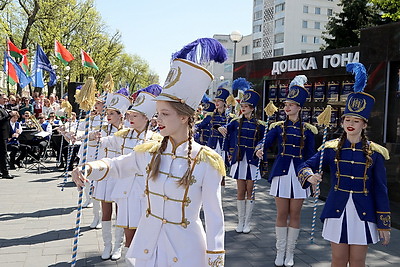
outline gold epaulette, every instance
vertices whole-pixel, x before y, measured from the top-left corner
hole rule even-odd
[[[107,133],[108,131],[108,125],[102,125],[101,129],[103,129],[101,130]]]
[[[208,112],[204,115],[206,116],[204,117],[211,116],[215,113],[213,112]]]
[[[209,164],[217,170],[222,176],[226,176],[225,164],[221,156],[213,150],[211,148],[204,146],[203,145],[200,151],[197,156],[198,160],[205,162]]]
[[[163,140],[163,136],[158,133],[154,132],[150,139],[150,140],[160,142]]]
[[[305,128],[309,130],[314,134],[318,134],[318,130],[317,127],[309,123],[305,122],[304,125]]]
[[[114,135],[117,137],[125,138],[128,134],[130,130],[129,128],[125,128],[125,129],[120,130],[115,133]]]
[[[280,126],[284,124],[284,121],[277,121],[279,122],[275,122],[270,125],[269,130],[270,130],[276,127],[276,126]]]
[[[259,120],[258,119],[257,124],[265,126],[268,124],[264,121],[260,120]]]
[[[161,145],[161,142],[150,140],[150,141],[140,144],[134,147],[134,151],[139,152],[146,152],[153,153],[157,151]]]
[[[333,139],[326,142],[325,144],[325,148],[332,148],[336,150],[339,142],[339,138],[335,139]],[[319,152],[322,148],[322,147],[321,145],[318,149]]]
[[[237,118],[236,114],[232,113],[229,113],[228,117],[229,115],[229,117],[234,119]]]
[[[380,153],[384,158],[385,160],[389,160],[390,158],[389,151],[384,147],[371,141],[370,144],[370,146],[373,152],[374,151]]]

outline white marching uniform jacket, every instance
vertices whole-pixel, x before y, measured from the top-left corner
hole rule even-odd
[[[144,213],[146,208],[146,199],[144,194],[145,186],[145,173],[133,173],[133,172],[126,175],[126,177],[122,179],[117,179],[112,193],[111,194],[111,199],[118,204],[118,209],[116,226],[131,229],[137,229],[140,218]],[[139,132],[132,128],[126,128],[115,133],[114,135],[100,138],[100,148],[107,148],[111,150],[119,150],[120,155],[127,155],[132,152],[135,146],[149,140],[161,140],[162,138],[159,134],[151,131],[145,131]]]
[[[100,181],[94,182],[94,187],[93,198],[100,201],[113,202],[111,195],[114,189],[116,181],[112,179],[107,178]],[[112,158],[120,156],[120,149],[109,148],[99,145],[98,150],[98,154],[97,159],[106,158]],[[88,162],[94,161],[97,148],[97,141],[88,141]],[[101,133],[102,136],[112,136],[121,129],[118,128],[110,124],[111,125],[102,126]]]
[[[195,267],[214,266],[224,266],[224,219],[221,201],[221,189],[220,184],[225,171],[224,163],[221,157],[214,151],[193,141],[191,155],[192,161],[190,185],[179,187],[177,183],[187,170],[188,164],[187,152],[188,148],[188,141],[176,146],[170,141],[161,156],[161,162],[157,179],[147,178],[145,192],[147,200],[147,207],[146,214],[141,219],[132,243],[127,253],[126,258],[135,260],[135,267],[147,266],[191,266]],[[153,157],[157,152],[161,144],[160,142],[150,141],[135,147],[135,152],[112,159],[107,158],[97,161],[88,163],[88,179],[104,179],[108,177],[123,178],[129,173],[149,173]],[[205,223],[205,230],[199,215],[201,207],[204,211]]]

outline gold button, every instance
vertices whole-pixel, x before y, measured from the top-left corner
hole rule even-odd
[[[353,193],[353,190],[350,190],[350,193]]]
[[[357,149],[354,148],[351,150],[355,151]]]
[[[339,211],[341,210],[336,210],[337,213],[341,212]]]
[[[286,172],[286,170],[283,170],[283,172]]]
[[[364,212],[361,214],[365,216],[366,214],[366,212]]]
[[[125,194],[127,194],[127,191],[122,192]]]
[[[168,198],[165,194],[163,198],[164,200],[168,200]]]
[[[164,218],[162,221],[163,224],[166,224],[167,222],[166,218],[165,220]]]
[[[176,159],[176,155],[172,155],[172,159]]]
[[[148,249],[144,249],[144,253],[147,254],[149,253],[149,250]]]
[[[351,164],[354,164],[354,161],[351,161]]]
[[[174,262],[178,262],[178,258],[176,257],[174,257],[173,260]]]
[[[353,179],[356,177],[352,176],[349,178]]]
[[[295,147],[294,143],[292,146]]]

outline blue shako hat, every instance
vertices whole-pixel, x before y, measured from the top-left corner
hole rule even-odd
[[[220,84],[217,90],[215,99],[218,99],[223,101],[226,102],[226,99],[229,97],[230,93],[228,89],[225,88],[228,86],[229,81],[225,81]]]
[[[255,108],[260,98],[260,96],[257,92],[250,88],[252,87],[251,83],[249,82],[244,78],[238,78],[232,82],[232,89],[235,90],[241,90],[245,92],[240,100],[240,104],[248,104],[254,106]]]
[[[307,77],[304,75],[297,75],[291,82],[289,86],[288,94],[285,101],[283,102],[293,102],[297,104],[302,108],[304,104],[309,95],[309,92],[305,89],[304,85],[307,81]]]
[[[354,92],[350,94],[347,98],[345,110],[342,116],[352,116],[361,118],[368,122],[375,100],[375,98],[371,95],[363,91],[366,85],[367,81],[367,75],[366,70],[363,64],[359,63],[350,63],[346,65],[346,70],[354,75],[355,75],[355,82],[353,88]]]
[[[201,102],[201,103],[203,107],[203,111],[209,112],[213,112],[216,108],[215,104],[211,102],[210,98],[205,94],[204,94],[203,98]]]

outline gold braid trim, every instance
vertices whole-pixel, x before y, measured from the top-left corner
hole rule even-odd
[[[332,139],[334,140],[330,140],[325,143],[325,148],[334,148],[332,149],[336,150],[339,143],[339,139]],[[318,148],[318,150],[319,152],[322,148],[322,146]]]
[[[259,120],[258,119],[257,124],[265,126],[268,124],[264,121],[260,120]]]
[[[380,145],[373,142],[370,142],[370,146],[373,152],[374,151],[380,153],[384,158],[385,160],[389,160],[390,158],[389,151],[384,147]]]
[[[225,164],[221,156],[213,150],[211,148],[204,146],[203,145],[197,157],[199,160],[205,162],[209,164],[217,170],[222,176],[226,176]]]
[[[123,138],[127,137],[128,134],[130,130],[130,128],[128,128],[120,130],[113,134],[117,137],[119,137]]]
[[[275,122],[270,125],[269,130],[270,130],[276,127],[276,126],[280,126],[284,124],[284,121],[277,121],[279,122]]]
[[[206,253],[209,254],[221,254],[225,253],[225,250],[218,251],[214,251],[206,250]]]
[[[220,267],[224,266],[224,261],[223,256],[219,255],[221,256],[219,256],[215,259],[213,259],[209,258],[208,261],[208,266],[216,267]]]
[[[316,127],[313,125],[309,123],[305,122],[303,126],[307,129],[311,131],[314,135],[318,134],[318,130],[317,127]]]
[[[139,152],[145,152],[154,153],[158,150],[161,145],[161,143],[157,141],[149,141],[138,145],[134,147],[134,151]]]

